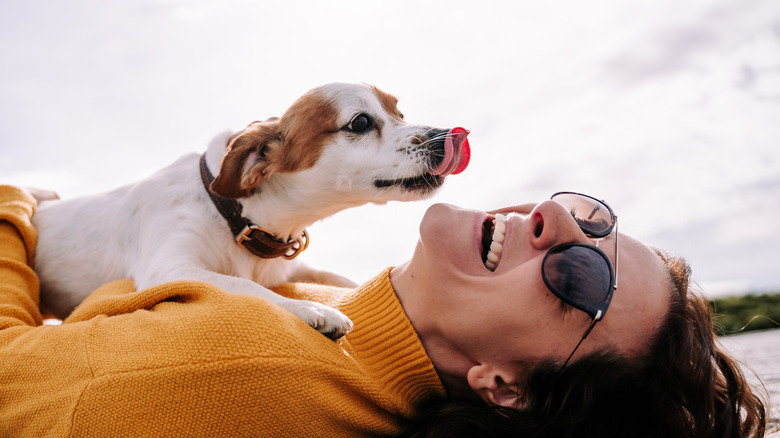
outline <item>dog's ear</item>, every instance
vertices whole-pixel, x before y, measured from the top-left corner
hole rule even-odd
[[[283,138],[277,119],[270,119],[265,122],[254,122],[241,132],[231,137],[227,148],[227,152],[222,161],[218,175],[210,186],[212,192],[222,197],[232,199],[250,196],[263,178],[277,171],[278,166],[268,159],[268,151],[283,147]]]

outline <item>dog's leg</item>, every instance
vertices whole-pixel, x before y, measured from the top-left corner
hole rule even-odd
[[[331,339],[338,339],[347,333],[353,328],[353,324],[348,317],[336,309],[313,301],[297,300],[284,297],[248,279],[215,273],[207,270],[193,267],[189,268],[178,268],[168,269],[163,273],[136,276],[136,288],[141,289],[155,285],[178,280],[200,281],[208,283],[229,292],[245,294],[265,299],[293,313],[303,321],[310,326]]]
[[[294,282],[304,282],[328,285],[340,287],[354,288],[358,286],[358,284],[343,276],[327,271],[314,269],[302,263],[298,263],[294,270],[287,281]]]

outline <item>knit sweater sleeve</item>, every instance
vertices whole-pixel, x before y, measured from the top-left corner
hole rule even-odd
[[[42,323],[38,305],[38,279],[30,265],[33,259],[37,236],[30,220],[36,205],[35,199],[21,189],[9,186],[0,186],[0,258],[0,346],[8,343],[23,331],[17,330],[11,331],[6,329],[13,327],[33,327]]]

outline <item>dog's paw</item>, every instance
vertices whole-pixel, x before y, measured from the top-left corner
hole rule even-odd
[[[282,303],[283,307],[297,316],[310,326],[329,338],[334,340],[343,336],[353,329],[353,324],[347,316],[335,309],[316,302],[299,300],[292,300]]]

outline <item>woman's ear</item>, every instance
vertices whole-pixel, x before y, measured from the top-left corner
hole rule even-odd
[[[521,399],[519,389],[515,372],[488,364],[480,364],[472,367],[467,373],[467,382],[474,392],[484,401],[490,404],[503,406],[510,408],[521,408]]]

